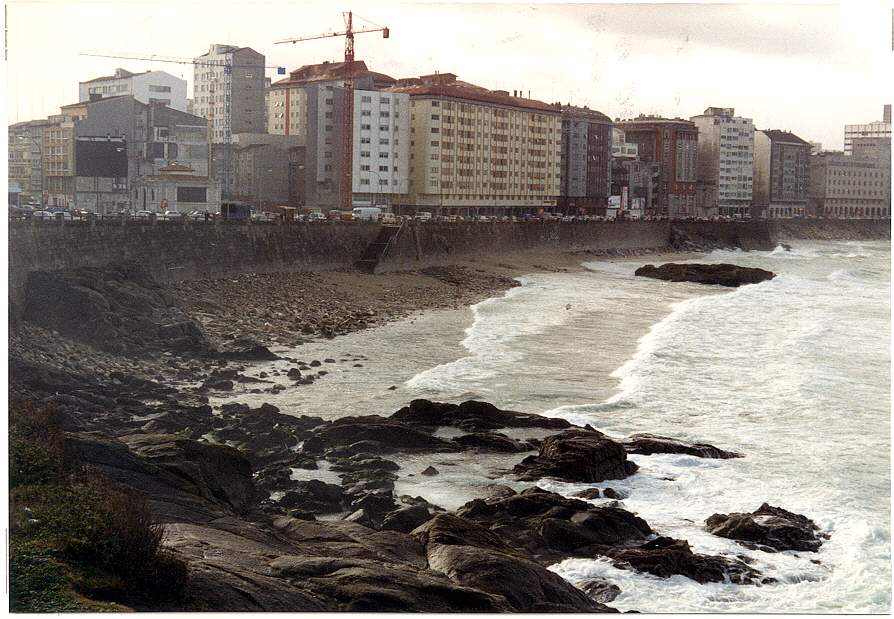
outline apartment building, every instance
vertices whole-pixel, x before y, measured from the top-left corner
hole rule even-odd
[[[457,75],[446,73],[399,80],[391,92],[408,94],[410,98],[410,178],[408,199],[400,204],[408,212],[419,208],[449,214],[475,213],[501,215],[556,208],[561,187],[562,115],[558,109],[546,103],[522,97],[520,92],[492,91],[457,79]]]
[[[811,209],[816,215],[833,218],[864,219],[883,219],[890,218],[890,161],[886,167],[877,159],[865,158],[859,154],[846,155],[840,151],[828,151],[810,156],[809,187],[809,198]]]
[[[672,119],[641,115],[636,118],[619,122],[615,125],[624,131],[626,141],[636,144],[641,163],[658,163],[659,174],[657,185],[645,210],[646,216],[663,216],[673,218],[683,218],[696,216],[696,174],[698,129],[693,122],[678,118]]]
[[[86,116],[86,103],[80,103],[61,107],[60,114],[49,116],[48,123],[42,133],[41,154],[44,183],[44,204],[48,206],[74,207],[76,191],[75,182],[75,142],[77,121]]]
[[[265,133],[265,56],[250,48],[230,45],[212,44],[208,52],[195,58],[193,93],[193,113],[210,121],[210,135],[212,143],[226,143],[233,133]]]
[[[689,118],[698,128],[697,182],[701,185],[697,202],[699,216],[718,216],[749,217],[753,194],[754,127],[752,119],[735,116],[734,108],[709,107],[702,114]]]
[[[612,138],[612,123],[610,118],[600,112],[586,108],[557,104],[556,108],[562,112],[560,185],[559,209],[570,214],[588,214],[605,215],[611,186]]]
[[[251,204],[260,210],[269,210],[271,206],[282,205],[299,206],[303,204],[304,188],[303,177],[300,173],[304,166],[305,147],[296,136],[287,136],[264,134],[237,134],[233,136],[234,150],[234,162],[236,185],[234,196],[238,199]]]
[[[130,95],[143,104],[159,103],[183,112],[188,112],[187,91],[187,81],[163,71],[148,71],[134,74],[119,67],[113,75],[100,77],[79,83],[79,102],[124,95]]]
[[[892,124],[891,113],[891,105],[887,104],[883,106],[883,120],[861,124],[851,124],[845,125],[844,132],[844,151],[845,155],[852,155],[852,146],[854,138],[891,138],[891,128]]]
[[[754,145],[753,217],[787,218],[794,217],[802,217],[807,213],[808,197],[809,163],[810,143],[791,133],[779,130],[761,130],[755,132]]]
[[[307,93],[304,87],[313,86],[326,86],[339,87],[344,84],[346,73],[344,62],[327,62],[305,65],[289,73],[289,77],[271,84],[267,90],[267,132],[273,134],[305,137],[307,120]],[[355,61],[352,70],[354,88],[360,90],[380,90],[393,86],[396,80],[387,75],[370,71],[364,61]]]

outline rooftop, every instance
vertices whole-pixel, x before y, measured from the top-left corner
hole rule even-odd
[[[94,78],[80,83],[84,84],[96,82],[128,78],[152,72],[150,71],[146,71],[135,73],[130,72],[124,69],[118,68],[113,75]]]
[[[318,82],[344,80],[346,76],[345,62],[327,62],[303,66],[290,72],[289,77],[272,83],[270,87],[304,84]],[[388,87],[394,85],[395,79],[385,74],[370,71],[364,61],[354,61],[353,66],[353,78],[371,77],[375,85],[379,87]]]
[[[780,142],[784,142],[802,144],[809,147],[810,143],[790,132],[781,130],[761,130],[771,141]]]
[[[560,113],[558,109],[553,105],[541,101],[510,95],[507,91],[497,90],[491,90],[456,79],[456,75],[451,73],[424,75],[417,78],[405,78],[398,80],[395,87],[388,89],[393,92],[406,93],[411,96],[434,96],[449,97],[506,106],[538,110],[544,112]]]

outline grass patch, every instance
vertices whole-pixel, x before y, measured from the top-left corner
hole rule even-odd
[[[10,418],[10,536],[10,576],[11,610],[21,612],[40,612],[120,610],[116,603],[149,607],[179,599],[185,591],[187,572],[185,564],[162,546],[162,528],[153,524],[150,511],[143,497],[103,476],[98,470],[85,466],[66,452],[63,432],[53,412],[30,404],[17,407],[14,403]]]

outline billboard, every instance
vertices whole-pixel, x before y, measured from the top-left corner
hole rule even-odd
[[[75,162],[76,176],[85,177],[126,178],[128,173],[126,140],[121,137],[103,137],[77,137],[75,147]]]

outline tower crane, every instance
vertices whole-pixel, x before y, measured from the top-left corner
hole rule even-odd
[[[344,71],[344,95],[342,135],[342,174],[341,205],[343,210],[351,211],[352,207],[353,124],[353,91],[354,35],[358,34],[376,32],[382,32],[383,38],[389,38],[390,32],[389,27],[381,26],[359,16],[356,17],[370,25],[355,29],[353,24],[354,16],[352,11],[342,13],[345,23],[344,31],[292,38],[274,42],[277,44],[302,42],[312,40],[345,36]]]
[[[217,67],[223,67],[224,71],[223,98],[224,107],[223,118],[223,164],[221,176],[223,197],[229,197],[229,190],[231,182],[231,115],[232,81],[231,77],[233,68],[245,68],[258,69],[260,65],[236,65],[231,63],[228,58],[224,60],[199,60],[180,57],[149,54],[118,54],[98,52],[82,52],[78,55],[94,57],[137,60],[198,66]],[[212,137],[211,133],[214,122],[214,105],[209,110],[209,178],[212,170]],[[278,75],[285,74],[285,67],[277,66],[262,66],[263,69],[276,69]],[[215,94],[212,89],[211,96]]]

